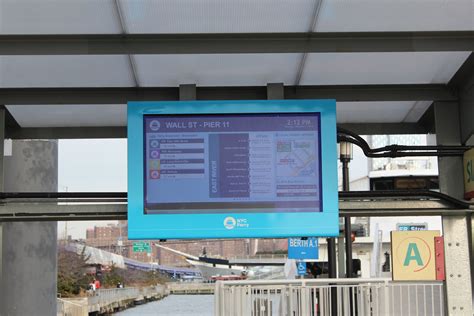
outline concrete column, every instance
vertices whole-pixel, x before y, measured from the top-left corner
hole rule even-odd
[[[45,315],[56,315],[57,277],[57,222],[11,222],[3,223],[2,254],[2,277],[0,285],[0,315],[4,316]],[[4,163],[5,167],[4,183],[6,192],[57,192],[58,156],[58,143],[54,141],[13,141],[12,157],[5,157]]]
[[[445,250],[447,314],[452,315],[472,315],[471,263],[469,253],[469,236],[470,222],[468,216],[447,216],[442,218]],[[461,145],[461,135],[459,109],[459,105],[454,102],[437,102],[435,105],[435,118],[437,141],[438,145]],[[462,198],[464,189],[462,157],[440,157],[438,161],[440,188],[441,192],[457,198]]]

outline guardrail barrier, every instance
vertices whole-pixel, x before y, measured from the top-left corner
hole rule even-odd
[[[220,281],[216,283],[215,296],[215,310],[217,316],[315,316],[336,315],[340,316],[353,315],[414,315],[444,315],[444,298],[442,282],[426,282],[422,283],[394,282],[384,279],[303,279],[302,280],[248,281]]]

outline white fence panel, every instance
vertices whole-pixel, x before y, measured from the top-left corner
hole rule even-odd
[[[306,280],[234,281],[217,282],[215,292],[215,307],[216,315],[229,316],[316,316],[336,315],[340,316],[357,315],[370,316],[401,315],[405,316],[432,315],[444,315],[444,308],[443,283],[439,282],[417,283],[395,282],[385,279],[310,279]],[[333,309],[337,305],[337,314]]]

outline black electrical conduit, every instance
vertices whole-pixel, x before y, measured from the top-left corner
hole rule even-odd
[[[344,141],[349,142],[360,147],[366,156],[372,158],[388,158],[414,156],[459,156],[463,155],[465,151],[474,147],[466,146],[417,146],[391,145],[379,148],[372,149],[364,139],[358,135],[350,131],[343,128],[338,128],[338,142]],[[439,192],[427,190],[394,190],[392,191],[359,191],[339,192],[339,198],[344,199],[352,199],[363,198],[367,199],[376,198],[395,198],[418,197],[434,198],[445,201],[458,208],[468,208],[474,204],[460,200]],[[81,199],[117,199],[117,202],[127,202],[127,192],[4,192],[0,194],[0,200],[13,199],[77,199],[79,203]]]
[[[431,146],[417,146],[395,145],[390,145],[378,148],[371,148],[363,138],[352,132],[343,128],[337,128],[337,142],[348,142],[360,147],[366,156],[370,158],[387,158],[422,156],[462,156],[466,150],[474,147],[466,146],[445,146],[441,145]]]

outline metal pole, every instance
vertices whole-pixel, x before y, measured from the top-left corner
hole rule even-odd
[[[339,156],[342,166],[342,188],[343,192],[349,192],[349,163],[352,158],[352,144],[345,142],[339,142]],[[344,219],[345,248],[346,252],[346,278],[353,278],[352,267],[352,237],[351,220],[350,216],[345,216]],[[353,294],[352,289],[349,289],[349,314],[352,315],[357,309],[353,310]]]
[[[351,220],[350,216],[345,216],[345,239],[346,261],[346,274],[347,278],[351,278],[353,276],[352,273],[352,239]],[[342,166],[342,177],[343,191],[349,191],[349,170],[348,166],[350,159],[345,158],[341,158]]]
[[[329,238],[327,239],[328,251],[328,272],[329,278],[337,278],[337,273],[336,264],[337,260],[336,255],[336,247],[335,238]]]
[[[338,269],[338,278],[345,278],[346,274],[345,269],[345,246],[344,237],[345,236],[341,235],[337,238],[337,251],[338,261],[337,265]],[[339,227],[344,224],[344,218],[338,218],[340,219],[339,223]]]
[[[335,238],[327,238],[328,258],[328,272],[329,278],[337,278],[336,261],[337,263],[336,252],[336,245]],[[331,307],[332,315],[337,315],[337,289],[335,286],[331,287]]]

